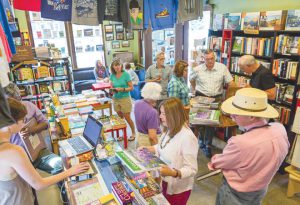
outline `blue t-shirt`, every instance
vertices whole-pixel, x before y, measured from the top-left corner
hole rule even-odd
[[[41,17],[55,20],[60,21],[71,21],[72,4],[72,0],[63,0],[65,1],[59,0],[49,0],[45,1],[42,1],[41,4]]]
[[[9,42],[10,49],[13,55],[14,54],[16,53],[16,48],[14,43],[13,40],[12,34],[10,29],[9,26],[6,14],[4,10],[4,8],[2,0],[0,2],[0,23],[2,26],[7,38],[8,44]]]
[[[121,76],[119,77],[121,78],[117,78],[115,74],[111,74],[110,79],[112,83],[114,89],[115,88],[128,88],[128,82],[132,81],[130,76],[127,72],[123,71]],[[130,97],[130,91],[126,92],[120,91],[122,92],[115,92],[113,97],[117,99],[126,98],[126,97]]]
[[[165,1],[157,0],[144,0],[144,28],[148,28],[149,18],[151,21],[152,29],[154,30],[158,30],[168,28],[173,28],[176,21],[178,4],[178,0],[163,0]]]

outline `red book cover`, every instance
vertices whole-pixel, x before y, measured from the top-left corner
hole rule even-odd
[[[41,0],[32,0],[28,1],[22,0],[15,0],[13,1],[14,9],[29,11],[41,11]]]
[[[130,194],[126,189],[124,185],[120,182],[115,182],[113,183],[112,184],[112,188],[114,193],[118,199],[121,204],[123,205],[127,205],[131,204],[132,200],[133,200],[131,196],[130,195]]]

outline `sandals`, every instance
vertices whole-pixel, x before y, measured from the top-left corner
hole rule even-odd
[[[128,138],[128,141],[134,141],[135,140],[135,136],[132,136]]]
[[[123,136],[121,136],[117,138],[117,141],[123,141]]]

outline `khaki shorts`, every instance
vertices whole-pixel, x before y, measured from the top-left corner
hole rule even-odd
[[[138,133],[137,143],[137,147],[144,146],[152,146],[149,138],[148,134]],[[157,134],[158,141],[159,141],[161,134]]]
[[[125,98],[118,99],[114,98],[113,101],[113,107],[115,112],[121,112],[125,114],[130,113],[131,113],[132,109],[132,104],[131,97],[127,97]]]

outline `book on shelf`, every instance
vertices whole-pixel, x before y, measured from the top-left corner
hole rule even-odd
[[[295,86],[293,85],[287,85],[287,87],[284,94],[283,99],[284,102],[291,105],[293,101],[293,97]]]
[[[283,54],[287,54],[288,55],[292,54],[299,55],[300,53],[300,37],[298,36],[291,36],[282,34],[278,36],[277,35],[275,42],[275,52]]]
[[[209,42],[209,48],[215,51],[217,51],[221,50],[222,44],[222,37],[212,36],[210,36],[208,40]]]
[[[229,13],[226,17],[227,18],[227,22],[226,27],[223,28],[225,29],[239,30],[241,29],[240,25],[241,19],[241,13]]]
[[[195,124],[212,125],[216,125],[220,123],[219,121],[220,115],[221,114],[219,110],[199,110],[196,112],[191,112],[189,118],[190,116],[190,123]]]
[[[285,30],[298,30],[299,32],[300,28],[300,10],[288,10],[286,22],[285,26]]]
[[[245,38],[241,37],[238,36],[234,38],[234,41],[232,50],[233,52],[237,52],[242,53],[244,44],[244,39]]]
[[[253,33],[258,32],[259,28],[259,22],[260,16],[260,12],[247,12],[245,15],[243,24],[243,28],[245,32],[249,32],[249,33],[253,32],[255,32]]]
[[[290,60],[292,59],[281,58],[279,59],[274,59],[272,69],[272,73],[275,77],[276,76],[287,79],[295,80],[298,68],[298,63],[300,62],[294,61]]]
[[[260,12],[260,19],[259,26],[259,30],[284,30],[287,15],[287,11],[285,10],[279,10],[275,11],[268,11]]]
[[[279,103],[281,103],[283,100],[284,95],[286,91],[288,84],[286,83],[275,83],[276,93],[275,101]]]
[[[213,19],[213,27],[212,29],[216,31],[219,30],[223,30],[223,22],[224,24],[223,14],[214,14]]]
[[[291,109],[284,106],[282,106],[274,104],[271,103],[272,106],[278,111],[279,115],[278,119],[280,123],[285,124],[285,125],[289,123]]]
[[[45,78],[50,77],[49,68],[50,67],[44,66],[40,66],[36,68],[35,71],[35,77],[36,79],[41,78]]]

